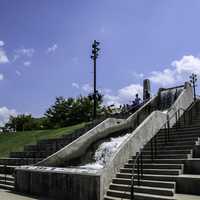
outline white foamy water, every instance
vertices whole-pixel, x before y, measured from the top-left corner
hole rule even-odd
[[[94,158],[95,162],[86,164],[82,166],[79,166],[79,168],[90,169],[102,169],[109,160],[113,154],[123,142],[124,140],[130,136],[129,132],[128,134],[114,138],[111,138],[110,141],[103,142],[98,148],[96,151],[94,155]]]

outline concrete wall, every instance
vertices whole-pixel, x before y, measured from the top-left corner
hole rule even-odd
[[[196,175],[182,175],[180,176],[175,179],[176,183],[176,193],[187,194],[200,195],[200,176]]]
[[[200,175],[200,158],[191,158],[193,159],[186,160],[185,159],[183,163],[184,165],[184,174],[191,174]]]
[[[105,168],[102,174],[103,180],[102,196],[108,188],[109,185],[112,179],[119,170],[127,162],[130,157],[136,154],[140,149],[142,147],[157,133],[166,121],[167,119],[167,115],[159,111],[155,111],[146,119],[144,121],[140,126],[133,131],[132,136],[127,139],[120,147],[112,159],[109,163]]]
[[[15,185],[16,190],[23,193],[32,194],[40,196],[49,196],[61,200],[81,200],[79,199],[86,200],[100,200],[100,185],[101,179],[100,174],[94,172],[90,173],[83,171],[75,172],[74,170],[57,168],[52,168],[44,167],[38,168],[31,167],[33,168],[20,167],[15,173],[16,180]]]

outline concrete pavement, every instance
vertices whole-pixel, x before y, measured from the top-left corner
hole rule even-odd
[[[1,189],[0,190],[0,200],[52,200],[54,199],[42,198],[41,196],[41,198],[30,196],[13,193],[13,192]]]

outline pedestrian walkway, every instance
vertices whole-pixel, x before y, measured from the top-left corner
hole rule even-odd
[[[54,199],[44,198],[40,198],[23,195],[20,195],[6,190],[0,189],[0,200],[52,200]],[[178,200],[200,200],[200,197],[195,195],[189,195],[179,194],[175,194],[175,199]]]
[[[200,200],[200,196],[192,195],[179,194],[175,194],[175,199],[178,200]]]
[[[52,199],[44,198],[40,198],[23,195],[20,195],[6,190],[0,189],[0,200],[54,200]]]

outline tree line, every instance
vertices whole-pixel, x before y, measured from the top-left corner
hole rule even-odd
[[[48,108],[43,117],[39,118],[35,118],[31,115],[20,114],[16,116],[11,116],[7,124],[6,122],[4,129],[12,131],[20,131],[35,130],[46,129],[59,128],[77,124],[83,122],[87,122],[92,120],[93,114],[93,97],[91,93],[87,96],[80,96],[76,98],[72,98],[56,97],[54,104]],[[110,112],[109,108],[102,105],[103,99],[103,95],[99,94],[97,96],[97,116],[99,117],[106,114]]]

